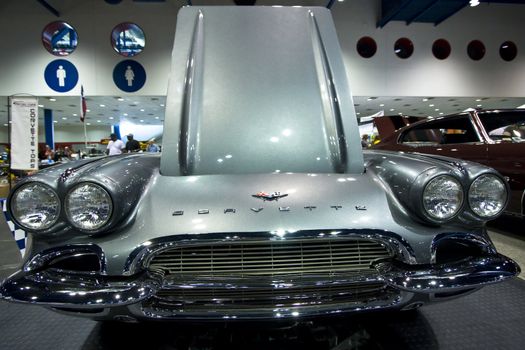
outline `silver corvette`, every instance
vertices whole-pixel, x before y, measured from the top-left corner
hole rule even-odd
[[[42,305],[61,312],[98,319],[136,320],[143,319],[182,320],[289,319],[382,309],[409,310],[427,303],[458,297],[515,276],[521,271],[514,261],[497,253],[485,230],[485,223],[501,214],[508,201],[508,184],[495,170],[478,164],[443,157],[361,150],[355,113],[340,48],[329,11],[323,8],[247,7],[186,7],[179,11],[168,92],[162,155],[132,154],[85,160],[44,170],[18,183],[9,196],[7,210],[16,225],[30,233],[27,251],[20,270],[1,283],[0,297],[10,301]]]

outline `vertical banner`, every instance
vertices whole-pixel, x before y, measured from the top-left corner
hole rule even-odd
[[[38,99],[35,97],[27,97],[10,97],[11,143],[11,169],[24,170],[38,170]]]

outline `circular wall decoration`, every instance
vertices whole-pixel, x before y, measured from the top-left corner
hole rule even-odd
[[[127,57],[131,57],[136,55],[143,51],[145,46],[145,36],[143,31],[138,25],[133,23],[126,22],[117,25],[113,29],[111,33],[111,44],[114,50],[121,55]]]
[[[364,58],[370,58],[375,55],[375,54],[377,50],[377,45],[374,39],[370,37],[366,36],[358,40],[358,41],[356,45],[356,49],[360,56]]]
[[[113,80],[117,87],[123,91],[128,92],[136,92],[144,86],[146,79],[146,74],[145,70],[141,64],[135,61],[131,60],[124,60],[116,65],[113,71]]]
[[[515,43],[511,41],[505,41],[505,42],[501,44],[499,51],[501,58],[506,61],[510,61],[514,60],[517,55],[517,47]]]
[[[413,44],[411,40],[407,38],[400,38],[395,42],[394,47],[394,51],[396,55],[400,58],[404,59],[408,58],[413,54],[414,48]]]
[[[46,82],[49,87],[55,91],[60,92],[66,92],[72,90],[76,85],[78,81],[78,72],[76,68],[73,64],[66,60],[62,59],[57,59],[48,64],[45,69],[44,76]]]
[[[449,56],[451,52],[451,47],[448,41],[444,39],[437,39],[433,44],[432,49],[433,55],[438,59],[443,60],[449,57]]]
[[[78,44],[78,36],[76,30],[72,26],[65,22],[61,21],[56,21],[48,24],[42,31],[42,43],[48,52],[56,56],[66,56],[72,53],[76,48]]]
[[[468,44],[467,49],[467,53],[469,57],[473,60],[477,61],[482,59],[484,56],[486,51],[485,46],[481,41],[477,40],[473,40]]]

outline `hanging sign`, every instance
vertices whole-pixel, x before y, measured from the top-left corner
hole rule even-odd
[[[143,66],[139,63],[135,61],[131,60],[124,60],[116,65],[113,71],[113,80],[117,87],[123,91],[128,92],[135,92],[142,88],[146,81],[146,72]]]
[[[10,97],[10,104],[11,134],[11,169],[24,170],[38,170],[38,99],[35,97]]]
[[[60,92],[67,92],[71,90],[75,87],[77,83],[79,78],[77,69],[73,64],[66,60],[62,59],[58,59],[49,63],[46,67],[44,73],[44,77],[46,82],[49,87],[55,91]]]

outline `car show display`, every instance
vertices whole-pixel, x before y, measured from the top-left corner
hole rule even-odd
[[[338,40],[329,10],[323,8],[295,7],[183,7],[178,15],[166,109],[162,154],[131,154],[82,160],[45,169],[18,182],[8,198],[7,210],[15,224],[30,234],[22,268],[0,284],[0,295],[3,300],[45,306],[59,312],[101,320],[228,320],[293,319],[376,310],[408,310],[472,293],[486,285],[501,282],[519,274],[521,268],[511,259],[498,253],[487,234],[485,223],[501,214],[509,202],[509,186],[502,174],[484,165],[450,158],[453,149],[440,155],[405,154],[380,150],[362,151],[352,98]],[[481,137],[471,123],[481,123],[481,119],[469,120],[473,132],[453,133],[450,137]],[[409,57],[413,46],[400,42]],[[401,140],[413,141],[404,131]],[[486,135],[505,126],[495,125]],[[464,130],[459,124],[449,128]]]

